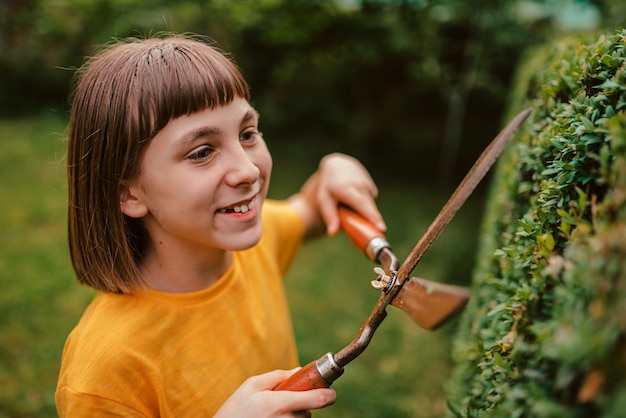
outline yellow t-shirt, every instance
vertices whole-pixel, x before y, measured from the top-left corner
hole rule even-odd
[[[110,416],[137,417],[211,417],[246,378],[276,369],[291,369],[298,364],[294,336],[281,278],[294,257],[303,237],[303,224],[296,212],[283,202],[267,201],[263,209],[263,234],[260,243],[248,250],[235,253],[231,267],[216,284],[201,291],[183,294],[149,291],[126,295],[99,293],[86,310],[79,323],[69,336],[65,346],[56,395],[57,409],[61,417],[87,417]]]

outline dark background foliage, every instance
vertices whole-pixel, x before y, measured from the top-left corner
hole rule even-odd
[[[0,4],[0,115],[8,116],[28,114],[50,108],[65,114],[73,70],[98,46],[114,37],[141,36],[162,31],[194,32],[214,39],[221,48],[232,53],[250,82],[255,104],[262,113],[262,129],[272,143],[291,152],[308,152],[313,148],[318,156],[333,149],[348,152],[362,158],[379,178],[393,169],[393,177],[428,178],[431,184],[435,172],[440,186],[454,184],[483,147],[500,128],[503,106],[521,52],[528,46],[545,40],[559,27],[563,9],[555,9],[554,2],[422,0],[236,0],[150,0],[146,1],[122,0],[3,0]],[[614,16],[619,2],[597,0],[595,6],[585,2],[565,2],[589,13],[587,24],[596,25]]]

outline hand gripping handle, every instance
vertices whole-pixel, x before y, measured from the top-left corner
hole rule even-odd
[[[344,369],[337,364],[334,359],[332,353],[328,353],[321,358],[306,365],[287,379],[274,388],[274,390],[304,391],[321,388],[328,388],[338,378],[343,374]]]
[[[356,212],[346,206],[340,205],[338,209],[341,227],[349,237],[353,244],[357,246],[371,261],[378,262],[377,257],[382,248],[389,248],[389,245],[384,234],[367,220]]]

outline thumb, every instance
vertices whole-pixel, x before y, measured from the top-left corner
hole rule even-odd
[[[290,370],[276,370],[259,375],[250,378],[245,382],[250,385],[251,389],[258,390],[271,390],[275,388],[279,384],[289,378],[289,377],[300,369],[300,367]]]

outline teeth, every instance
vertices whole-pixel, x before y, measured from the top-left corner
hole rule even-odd
[[[251,210],[255,207],[255,201],[254,198],[251,202],[246,205],[234,206],[233,208],[229,209],[220,209],[219,212],[223,213],[232,212],[241,213],[245,213]]]

